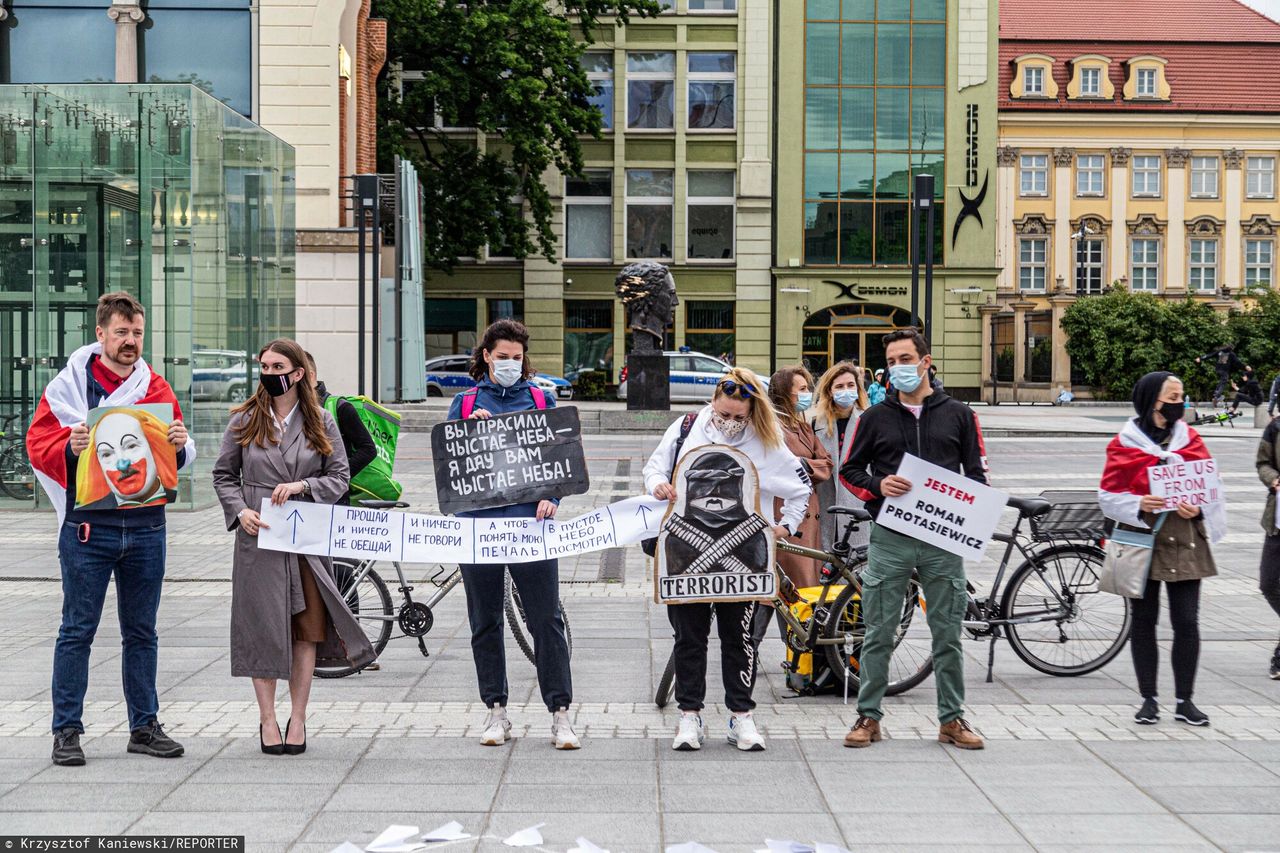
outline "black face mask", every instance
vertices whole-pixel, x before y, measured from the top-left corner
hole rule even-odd
[[[1185,412],[1185,402],[1172,403],[1170,402],[1165,402],[1160,405],[1159,411],[1166,421],[1166,429],[1171,429],[1178,421],[1182,420]]]
[[[264,374],[260,376],[260,383],[270,396],[274,398],[282,396],[292,387],[294,383],[287,374]]]

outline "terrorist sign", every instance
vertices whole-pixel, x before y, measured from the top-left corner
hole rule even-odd
[[[1180,503],[1186,503],[1196,507],[1202,507],[1224,500],[1219,470],[1215,460],[1208,458],[1152,467],[1148,469],[1151,494],[1164,499],[1163,511],[1175,510]]]
[[[164,504],[176,499],[177,479],[176,447],[168,441],[168,428],[173,416],[173,406],[165,404],[139,404],[131,406],[90,409],[86,422],[90,441],[89,451],[80,454],[77,465],[75,509],[100,510],[123,510]]]
[[[912,489],[903,496],[886,499],[876,520],[877,524],[973,561],[980,561],[1008,499],[1006,494],[907,453],[896,473],[912,483]]]
[[[647,496],[632,497],[569,520],[521,518],[461,518],[292,501],[276,507],[264,498],[260,511],[264,526],[256,540],[260,549],[325,556],[391,560],[421,563],[512,564],[558,558],[632,544],[657,535],[660,517],[668,502]]]
[[[732,447],[712,444],[696,448],[682,457],[673,478],[677,495],[663,520],[656,549],[655,601],[670,604],[702,602],[758,600],[773,597],[776,587],[775,542],[771,524],[761,515],[759,499],[759,476],[749,457]]]
[[[578,413],[574,406],[495,415],[489,418],[449,421],[436,425],[432,431],[432,448],[439,507],[447,514],[585,493],[590,485],[582,446]]]

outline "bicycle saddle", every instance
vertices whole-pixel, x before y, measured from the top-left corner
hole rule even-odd
[[[844,507],[832,507],[827,510],[828,514],[850,516],[856,521],[870,521],[872,517],[870,513],[865,510],[860,508]]]
[[[1007,504],[1018,511],[1023,518],[1038,518],[1044,515],[1052,508],[1052,504],[1046,500],[1038,498],[1022,498],[1010,496]]]
[[[358,501],[360,506],[371,509],[387,509],[408,508],[411,504],[401,501],[375,500],[362,500]]]

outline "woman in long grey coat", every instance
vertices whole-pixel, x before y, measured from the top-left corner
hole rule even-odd
[[[231,627],[231,675],[252,678],[260,713],[260,743],[266,754],[299,754],[305,750],[306,709],[316,660],[360,665],[375,656],[368,638],[347,607],[334,582],[332,563],[326,558],[259,549],[255,537],[265,526],[257,513],[264,498],[278,505],[290,500],[335,504],[348,489],[349,467],[336,423],[319,405],[313,388],[305,379],[305,355],[297,342],[283,339],[270,342],[259,354],[260,384],[254,395],[233,411],[212,476],[230,530],[236,531],[233,571]],[[288,679],[292,707],[288,725],[282,735],[275,714],[276,680]]]
[[[870,405],[862,380],[862,370],[853,361],[841,361],[829,368],[818,380],[816,397],[811,412],[812,424],[816,435],[834,463],[835,474],[824,482],[817,483],[815,490],[819,501],[822,548],[830,547],[847,520],[828,514],[827,510],[832,507],[862,508],[865,503],[846,488],[838,473],[851,448],[857,419]],[[851,545],[866,544],[869,540],[869,525],[863,524],[850,540]]]

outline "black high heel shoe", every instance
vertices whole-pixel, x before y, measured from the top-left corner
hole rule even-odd
[[[305,721],[303,725],[304,733],[304,738],[302,744],[291,744],[287,743],[288,730],[291,725],[291,720],[286,726],[284,738],[286,742],[282,744],[283,753],[289,755],[298,755],[303,754],[306,750],[305,727]]]
[[[263,736],[263,727],[260,723],[259,729],[260,741],[260,746],[262,753],[269,755],[281,755],[285,754],[285,748],[283,742],[279,744],[269,746],[264,743]],[[275,726],[279,732],[278,722]],[[282,742],[284,737],[282,734]]]

